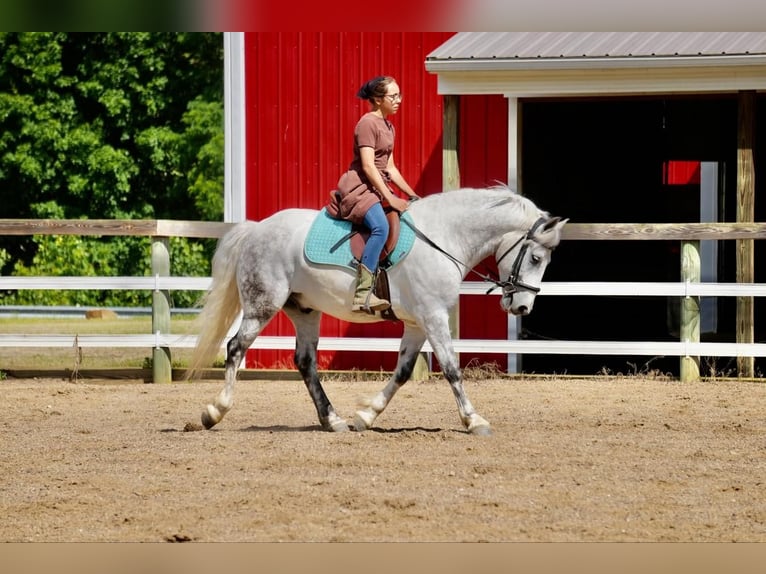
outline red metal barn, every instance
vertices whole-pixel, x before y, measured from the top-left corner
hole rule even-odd
[[[442,192],[442,97],[437,94],[436,77],[425,70],[424,61],[427,55],[454,34],[445,32],[423,33],[352,33],[265,33],[252,32],[244,34],[245,96],[245,214],[248,219],[258,220],[288,207],[322,208],[339,177],[351,161],[353,129],[358,118],[367,110],[367,103],[354,97],[361,83],[377,74],[396,76],[404,95],[404,104],[393,120],[397,130],[396,162],[399,168],[420,195]],[[507,105],[502,95],[462,97],[460,115],[460,149],[461,185],[484,186],[507,180]],[[499,309],[497,297],[463,296],[460,307],[460,336],[464,338],[506,338],[507,319]],[[320,369],[393,370],[397,354],[388,352],[322,352],[318,355]],[[400,337],[402,330],[400,323],[355,325],[324,316],[320,335],[332,337]],[[292,368],[292,351],[250,350],[245,363],[248,368]],[[290,321],[281,312],[262,334],[293,336]],[[506,355],[460,356],[464,365],[473,360],[497,362],[501,369],[506,367]]]

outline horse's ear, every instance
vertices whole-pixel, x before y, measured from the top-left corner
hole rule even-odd
[[[565,223],[569,222],[569,218],[563,219],[560,217],[552,217],[544,223],[543,228],[544,231],[548,231],[554,228],[561,229]]]
[[[560,230],[569,220],[568,218],[564,219],[560,217],[551,217],[543,223],[540,229],[540,233],[544,233],[551,232],[556,230]]]
[[[540,243],[549,247],[554,247],[560,242],[560,231],[569,220],[569,218],[562,219],[561,217],[551,217],[545,222],[537,232],[538,240]]]

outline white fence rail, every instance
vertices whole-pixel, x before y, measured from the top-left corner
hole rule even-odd
[[[766,357],[766,344],[752,343],[654,342],[535,340],[481,340],[455,339],[455,352],[461,353],[574,354],[607,355],[667,356]],[[48,335],[0,334],[0,347],[60,347],[105,348],[109,347],[158,348],[190,348],[196,345],[196,335],[172,335],[158,334],[116,335]],[[398,351],[400,339],[388,338],[320,337],[318,350],[337,351]],[[295,349],[295,338],[288,336],[261,336],[252,344],[251,349],[290,350]],[[423,348],[423,352],[432,352],[431,347],[427,342]]]
[[[756,343],[626,341],[507,340],[484,339],[455,339],[455,352],[479,353],[626,355],[649,356],[766,357],[766,344]],[[640,296],[683,297],[766,296],[766,284],[667,282],[543,282],[539,296]],[[207,290],[212,278],[154,276],[156,277],[0,277],[0,289],[108,289]],[[95,347],[192,348],[196,343],[196,335],[149,334],[131,335],[46,335],[0,334],[0,347],[72,347],[76,344],[81,347]],[[399,338],[386,338],[320,337],[319,350],[340,351],[399,351]],[[290,336],[260,336],[252,344],[251,349],[290,350],[295,348],[295,338]],[[461,295],[500,296],[495,294],[486,295],[489,283],[465,281],[461,286]],[[430,344],[426,343],[423,352],[431,352]]]
[[[539,296],[676,296],[680,297],[693,296],[715,297],[732,296],[766,296],[766,284],[754,283],[655,282],[543,282]],[[101,289],[106,290],[191,290],[206,291],[211,285],[211,277],[158,276],[135,277],[129,276],[109,277],[52,276],[48,277],[0,276],[0,289],[51,290]],[[466,281],[461,284],[460,293],[466,295],[484,295],[492,285],[486,282],[474,281]]]
[[[692,380],[699,377],[698,365],[693,364],[701,357],[736,357],[743,363],[739,374],[752,372],[752,358],[766,356],[766,344],[753,342],[753,298],[766,296],[766,284],[747,283],[754,278],[752,251],[753,240],[766,239],[766,223],[568,224],[563,231],[563,240],[639,240],[681,241],[682,280],[674,283],[566,282],[544,282],[539,296],[574,296],[677,297],[682,301],[680,342],[632,341],[496,340],[455,340],[455,350],[460,353],[560,354],[681,356],[681,380]],[[152,277],[0,277],[0,289],[88,289],[101,290],[124,289],[153,291],[152,316],[155,332],[143,335],[44,335],[0,334],[0,347],[58,347],[78,345],[82,347],[152,347],[154,354],[155,383],[170,379],[169,348],[194,347],[196,336],[169,334],[170,314],[167,292],[174,290],[207,290],[211,278],[174,277],[167,271],[171,269],[167,241],[168,237],[218,238],[232,225],[225,223],[161,220],[24,220],[0,219],[0,235],[45,235],[147,236],[152,238]],[[699,342],[699,301],[700,297],[737,297],[737,343]],[[749,246],[737,260],[738,283],[699,283],[699,242],[707,240],[736,240],[741,248]],[[382,338],[339,338],[321,337],[319,343],[320,350],[398,351],[399,340]],[[259,337],[251,347],[255,349],[294,349],[294,337]],[[479,282],[464,282],[460,293],[468,295],[485,295],[489,285]]]

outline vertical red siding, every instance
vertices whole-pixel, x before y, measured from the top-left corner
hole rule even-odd
[[[322,208],[341,173],[351,160],[353,126],[367,108],[367,103],[355,98],[356,91],[363,82],[379,73],[397,77],[405,98],[401,111],[392,119],[398,134],[395,158],[399,168],[420,195],[441,192],[441,136],[442,126],[441,99],[436,90],[436,77],[426,72],[423,63],[427,54],[454,34],[445,32],[429,33],[317,33],[253,33],[245,33],[246,99],[246,217],[257,220],[288,207]],[[320,353],[320,368],[347,369],[394,369],[396,353],[356,352]],[[399,337],[402,332],[400,324],[354,325],[324,316],[320,333],[325,336]],[[248,352],[247,367],[291,367],[292,352],[259,350]],[[292,326],[281,312],[264,331],[264,335],[293,335]]]

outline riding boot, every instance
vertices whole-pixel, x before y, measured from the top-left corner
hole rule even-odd
[[[360,263],[357,270],[357,278],[352,306],[352,311],[373,314],[377,311],[381,311],[390,308],[390,302],[384,299],[380,299],[373,293],[375,274],[364,265]]]

